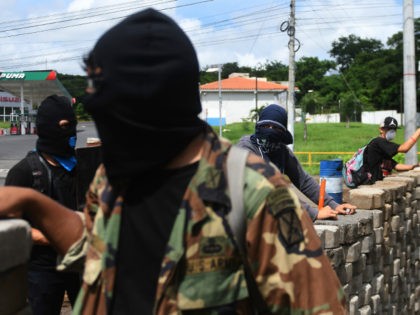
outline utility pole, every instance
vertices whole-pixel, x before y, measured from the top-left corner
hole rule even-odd
[[[295,0],[291,0],[290,9],[291,9],[290,14],[288,33],[289,37],[288,48],[289,46],[289,58],[288,89],[287,106],[288,118],[288,124],[287,128],[294,138],[294,132],[295,110],[294,94],[295,86],[295,61],[294,63],[295,55]],[[293,150],[293,143],[288,146]]]
[[[404,94],[404,111],[405,139],[407,140],[416,130],[417,111],[416,90],[416,78],[415,55],[414,39],[413,2],[412,0],[404,0],[403,5],[403,18],[404,22],[403,31],[403,72]],[[407,164],[417,164],[417,142],[405,155]]]

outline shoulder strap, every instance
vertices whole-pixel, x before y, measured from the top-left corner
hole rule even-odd
[[[226,165],[227,167],[227,178],[230,195],[231,205],[231,210],[227,217],[227,220],[230,227],[233,238],[232,240],[239,252],[243,263],[245,276],[250,298],[256,315],[262,315],[269,314],[268,307],[259,290],[248,261],[246,253],[246,220],[246,215],[244,207],[244,199],[243,195],[244,183],[244,179],[246,163],[249,152],[246,150],[236,146],[232,146],[228,153]]]
[[[51,172],[45,162],[39,154],[35,151],[30,151],[27,155],[27,160],[31,169],[33,178],[33,188],[47,195],[51,195],[50,194]]]
[[[231,210],[227,217],[228,222],[232,230],[234,236],[237,241],[241,251],[244,251],[246,227],[246,215],[244,209],[244,203],[243,192],[245,168],[247,157],[249,153],[247,150],[240,148],[236,146],[232,146],[228,153],[227,162],[227,171],[228,185],[230,194],[231,206]]]

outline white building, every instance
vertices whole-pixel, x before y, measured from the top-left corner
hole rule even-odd
[[[242,121],[249,118],[251,110],[264,105],[277,104],[286,107],[287,93],[287,85],[269,82],[264,78],[250,78],[245,74],[231,74],[228,79],[221,80],[222,120],[223,125]],[[219,125],[219,82],[215,81],[200,86],[200,93],[203,110],[200,118],[205,120],[211,125],[215,126]]]

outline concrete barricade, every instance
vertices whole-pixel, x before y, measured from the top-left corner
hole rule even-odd
[[[26,221],[18,219],[11,219],[9,220],[0,220],[0,310],[0,314],[5,315],[30,315],[31,312],[26,300],[27,296],[27,264],[29,260],[32,243],[31,240],[31,231],[30,227]]]
[[[364,314],[420,314],[420,168],[412,171],[390,176],[370,186],[361,186],[356,189],[350,190],[348,202],[358,207],[357,214],[346,216],[339,216],[339,220],[319,220],[315,222],[315,228],[322,241],[323,246],[342,284],[346,298],[349,315]]]

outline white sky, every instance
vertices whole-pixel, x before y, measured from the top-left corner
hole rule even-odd
[[[290,12],[290,0],[164,0],[36,0],[0,0],[0,71],[13,71],[53,69],[61,73],[72,74],[83,74],[81,67],[82,56],[92,48],[99,36],[122,18],[143,8],[152,6],[172,16],[190,36],[198,53],[201,67],[224,62],[237,62],[241,66],[255,66],[266,61],[278,61],[288,65],[288,35],[280,30],[282,23],[288,21]],[[301,44],[294,59],[298,60],[302,57],[317,57],[321,59],[331,59],[328,52],[331,48],[332,42],[340,37],[354,34],[363,38],[372,38],[382,41],[385,45],[388,38],[403,29],[403,1],[383,0],[361,1],[323,0],[296,0],[296,37]],[[420,0],[414,0],[414,17],[420,17]]]

